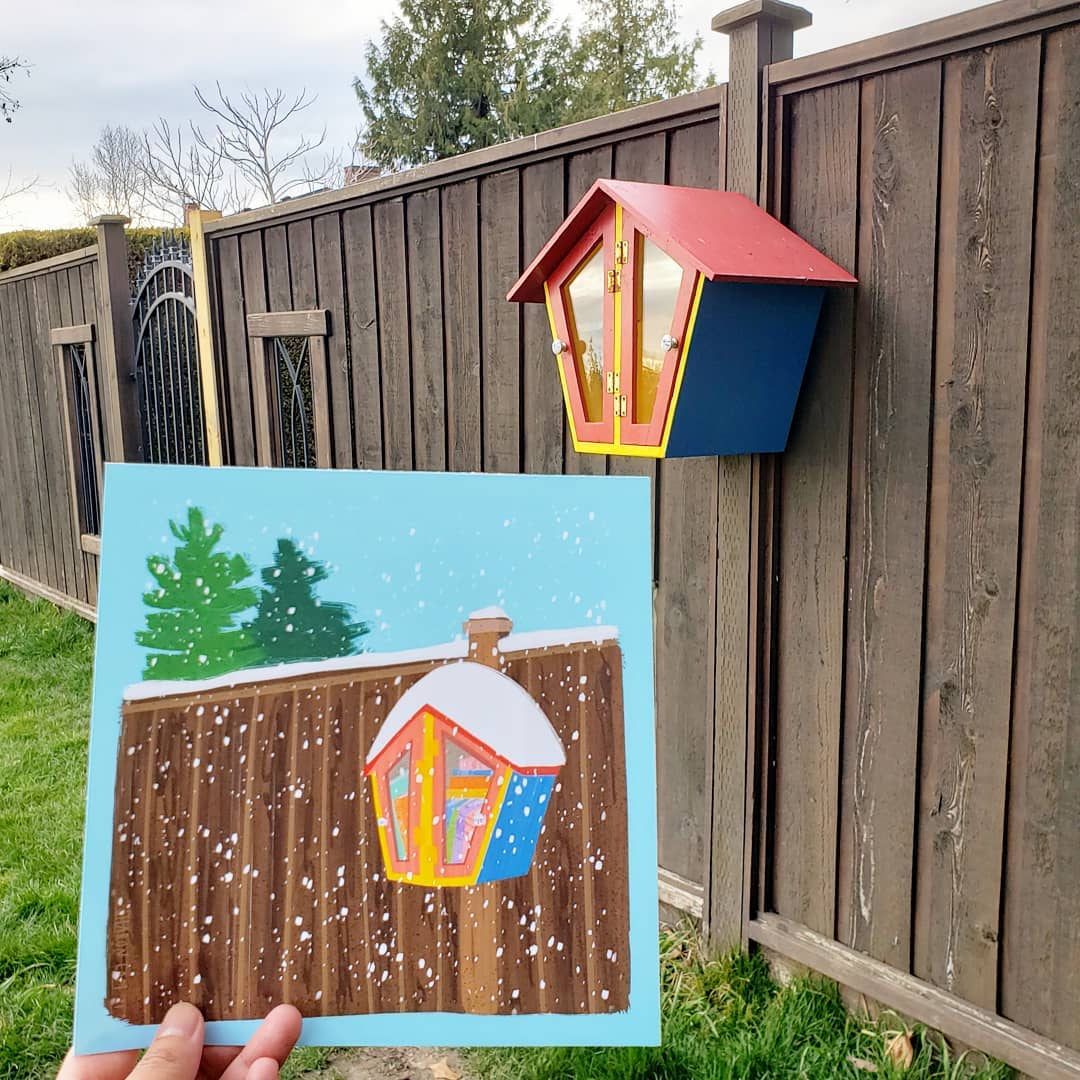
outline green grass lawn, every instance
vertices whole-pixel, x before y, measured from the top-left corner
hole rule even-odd
[[[52,1076],[70,1041],[93,633],[86,623],[43,602],[30,603],[0,581],[0,1080],[37,1080]],[[974,1054],[957,1060],[918,1030],[914,1036],[915,1062],[904,1072],[889,1062],[886,1042],[899,1026],[858,1020],[845,1010],[834,987],[817,980],[800,980],[780,989],[760,959],[740,954],[708,962],[698,951],[695,934],[685,928],[662,934],[664,1043],[657,1049],[579,1049],[475,1050],[468,1055],[472,1069],[487,1080],[701,1080],[859,1077],[904,1075],[912,1080],[1002,1080],[1009,1071]],[[287,1073],[299,1077],[326,1065],[327,1052],[310,1048],[294,1055]]]

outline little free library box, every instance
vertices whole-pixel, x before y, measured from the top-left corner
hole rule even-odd
[[[498,1014],[615,1012],[628,1008],[630,985],[626,799],[621,652],[613,626],[517,633],[501,609],[477,611],[465,624],[466,637],[442,646],[240,671],[196,682],[146,682],[128,688],[122,706],[107,943],[106,1009],[116,1018],[139,1024],[158,1022],[174,1001],[192,1000],[210,1020],[257,1018],[281,1000],[294,1003],[306,1016],[436,1011]]]
[[[577,451],[652,457],[708,456],[784,451],[827,286],[854,286],[855,278],[740,193],[602,179],[597,180],[510,290],[508,301],[546,303],[574,447]]]

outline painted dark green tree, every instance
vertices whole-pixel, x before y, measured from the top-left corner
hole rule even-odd
[[[316,595],[316,587],[330,576],[326,564],[310,558],[293,539],[280,538],[271,565],[260,571],[264,585],[255,619],[246,625],[267,663],[285,663],[304,660],[317,660],[350,655],[360,651],[359,642],[370,630],[365,622],[353,621],[351,605],[324,601]]]
[[[225,530],[221,524],[208,522],[198,506],[188,509],[186,525],[170,520],[169,529],[178,542],[174,555],[150,555],[146,564],[157,585],[143,594],[144,603],[150,608],[145,629],[136,632],[137,643],[150,650],[143,676],[148,679],[193,679],[217,675],[259,663],[263,657],[250,632],[240,622],[240,616],[259,602],[258,590],[245,584],[254,570],[243,556],[216,550]]]

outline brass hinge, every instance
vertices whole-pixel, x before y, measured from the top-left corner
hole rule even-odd
[[[619,240],[615,246],[615,262],[620,265],[625,265],[628,260],[629,244],[627,240]]]
[[[616,269],[607,271],[607,292],[612,293],[618,292],[621,288],[621,272]]]
[[[608,371],[606,374],[606,389],[608,394],[618,394],[620,387],[618,373]]]
[[[627,413],[627,399],[626,395],[620,395],[618,402],[618,415],[621,417],[626,417]]]

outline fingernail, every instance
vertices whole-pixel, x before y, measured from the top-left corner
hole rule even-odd
[[[188,1003],[179,1003],[170,1008],[159,1028],[156,1037],[175,1037],[190,1038],[194,1036],[202,1024],[202,1016],[196,1007]]]

